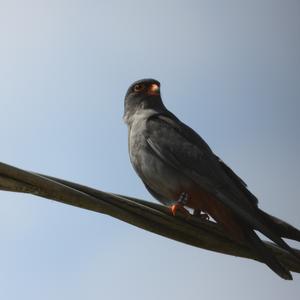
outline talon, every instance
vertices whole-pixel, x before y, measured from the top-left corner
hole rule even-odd
[[[188,219],[190,216],[190,214],[188,210],[184,208],[184,206],[182,204],[178,203],[175,204],[170,207],[171,209],[171,213],[172,211],[173,216],[176,216],[177,211],[178,211],[182,212]]]
[[[183,207],[187,204],[187,203],[189,199],[189,194],[186,192],[182,192],[179,197],[175,204],[173,204],[170,208],[173,215],[174,216],[176,216],[176,212],[179,211],[183,213],[186,217],[187,218],[189,218],[191,215],[188,210]]]
[[[194,208],[194,212],[193,215],[200,218],[200,219],[205,220],[209,220],[209,218],[210,218],[208,214],[204,213],[202,213],[201,209],[196,208],[195,210]]]
[[[201,213],[199,217],[203,220],[204,220],[208,221],[209,219],[209,215],[205,213]]]
[[[171,211],[174,217],[176,214],[177,208],[176,204],[175,204],[171,206]]]

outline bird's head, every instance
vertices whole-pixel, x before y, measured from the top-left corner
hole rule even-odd
[[[158,80],[152,79],[143,79],[134,82],[128,89],[125,98],[125,102],[124,121],[128,124],[131,118],[135,113],[141,109],[154,109],[161,110],[164,106],[161,99],[160,90],[160,84]]]

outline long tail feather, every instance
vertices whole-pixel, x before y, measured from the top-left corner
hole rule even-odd
[[[250,228],[245,226],[244,229],[245,234],[247,237],[248,242],[250,247],[256,252],[258,256],[262,258],[265,263],[277,274],[282,278],[287,280],[291,280],[293,279],[291,274],[285,267],[281,265],[272,253],[263,243],[255,232]]]
[[[300,231],[291,225],[280,219],[268,214],[260,209],[259,208],[259,212],[264,219],[265,221],[268,225],[270,227],[282,237],[298,241],[300,241]]]

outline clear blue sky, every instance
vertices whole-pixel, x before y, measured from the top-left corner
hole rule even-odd
[[[129,84],[138,78],[153,77],[161,81],[163,98],[168,108],[202,135],[218,155],[225,161],[248,183],[250,188],[259,198],[263,209],[300,227],[299,210],[300,130],[300,2],[296,0],[211,1],[126,1],[0,0],[0,111],[1,161],[23,168],[83,183],[100,189],[147,199],[152,199],[132,169],[127,154],[127,129],[122,120],[124,95]],[[20,195],[1,192],[0,229],[0,298],[5,300],[100,299],[224,299],[300,299],[300,275],[294,274],[294,282],[283,281],[262,264],[198,249],[160,237],[109,217],[29,195]]]

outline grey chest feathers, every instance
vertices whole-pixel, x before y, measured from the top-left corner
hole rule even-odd
[[[129,129],[129,153],[131,162],[135,170],[141,178],[146,187],[155,198],[166,205],[171,205],[177,200],[179,194],[187,189],[190,181],[167,163],[161,160],[150,147],[147,142],[148,133],[147,132],[147,118],[137,118],[131,125]]]

